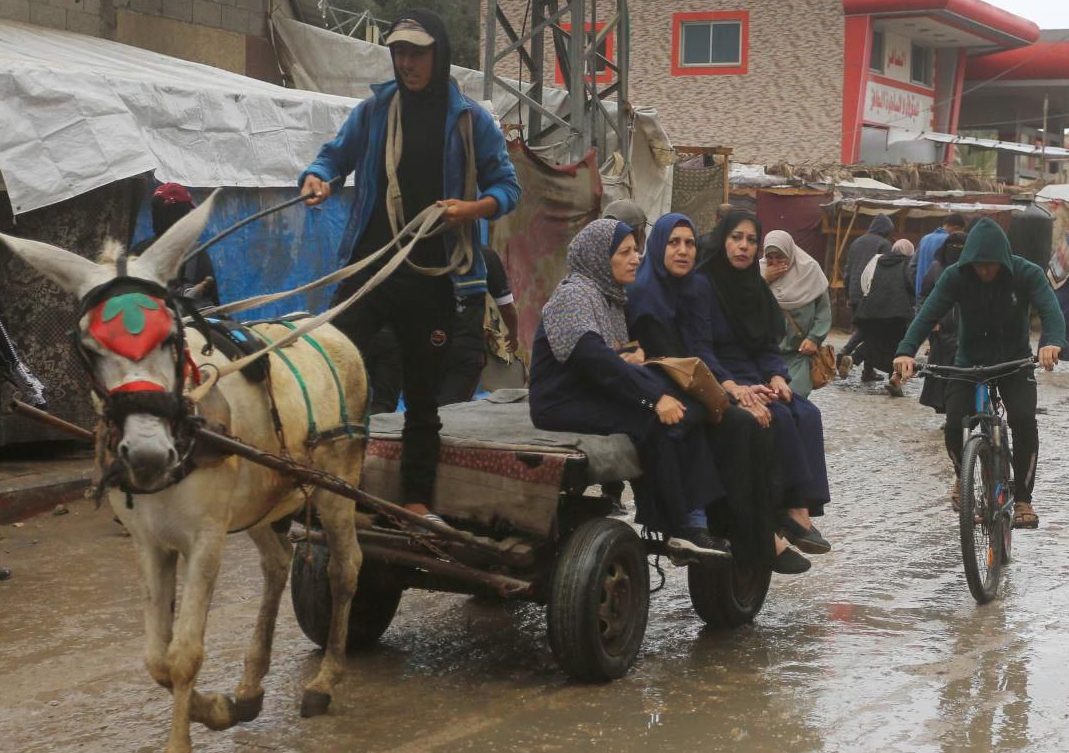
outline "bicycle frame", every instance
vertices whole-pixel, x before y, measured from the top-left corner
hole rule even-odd
[[[997,502],[997,514],[1008,514],[1014,502],[1012,491],[1010,448],[1006,445],[1008,428],[1003,414],[1002,403],[996,391],[993,395],[989,382],[983,381],[975,384],[974,414],[963,419],[963,447],[973,434],[975,429],[979,426],[980,433],[988,438],[994,451],[993,458],[995,469],[995,482],[994,495]]]

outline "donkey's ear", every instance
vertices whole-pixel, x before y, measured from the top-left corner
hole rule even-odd
[[[87,259],[65,250],[46,243],[0,234],[0,243],[40,273],[80,299],[93,288],[105,282],[113,276],[112,272]]]
[[[150,279],[165,285],[177,276],[183,257],[194,245],[203,231],[211,214],[215,199],[221,189],[216,189],[202,204],[180,219],[146,250],[141,256],[130,263],[130,276]]]

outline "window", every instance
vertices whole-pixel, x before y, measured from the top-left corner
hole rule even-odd
[[[933,78],[933,49],[913,44],[911,47],[911,82],[928,86],[932,86]]]
[[[884,36],[883,32],[874,30],[872,36],[872,43],[871,47],[869,68],[873,71],[882,74],[884,70],[885,53],[884,52]]]
[[[595,60],[596,79],[598,83],[611,83],[614,79],[614,72],[605,61],[610,61],[615,65],[614,52],[614,42],[615,32],[608,32],[597,48],[598,56]],[[606,24],[599,22],[593,28],[590,23],[586,23],[586,46],[592,44],[597,33],[603,29]],[[559,85],[565,84],[563,73],[558,61],[555,65],[555,82]],[[567,32],[571,33],[571,24],[561,23],[561,28]]]
[[[673,16],[672,74],[677,76],[696,75],[743,74],[748,71],[748,12],[678,13]]]

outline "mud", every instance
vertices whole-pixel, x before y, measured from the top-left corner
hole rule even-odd
[[[669,570],[666,588],[654,596],[644,650],[630,675],[609,685],[571,684],[556,668],[544,637],[544,611],[532,605],[502,605],[464,597],[408,592],[379,649],[352,656],[329,715],[306,721],[297,716],[301,684],[315,669],[319,655],[297,627],[288,599],[283,602],[263,715],[256,721],[219,734],[195,727],[194,746],[204,752],[256,751],[404,753],[483,751],[742,751],[897,751],[950,753],[1069,750],[1069,626],[1069,566],[1063,449],[1069,436],[1069,366],[1040,376],[1041,461],[1035,495],[1042,528],[1015,535],[1014,555],[997,601],[979,608],[969,594],[961,568],[939,417],[916,403],[920,383],[909,384],[906,399],[892,399],[853,377],[812,395],[824,412],[833,501],[819,525],[835,547],[800,578],[775,576],[768,602],[754,625],[732,632],[706,631],[691,610],[684,571]],[[14,569],[14,579],[0,584],[0,749],[6,753],[157,751],[164,745],[170,702],[141,667],[142,633],[138,584],[132,545],[107,513],[80,502],[64,517],[45,516],[0,531],[0,563]],[[252,545],[237,535],[230,540],[211,618],[201,688],[230,690],[239,677],[245,639],[255,615],[260,579]]]

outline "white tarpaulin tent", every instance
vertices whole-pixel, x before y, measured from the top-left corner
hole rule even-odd
[[[331,138],[357,101],[346,97],[288,89],[233,73],[106,40],[0,20],[0,160],[0,171],[16,215],[65,200],[113,182],[152,170],[160,181],[174,181],[190,186],[293,187],[301,170],[313,159],[320,145]]]
[[[280,60],[296,85],[303,88],[360,98],[370,96],[370,85],[393,77],[392,61],[386,47],[369,43],[276,15],[272,18]],[[676,158],[668,137],[660,124],[655,109],[637,107],[635,111],[631,156],[631,175],[621,175],[620,161],[607,159],[615,147],[615,134],[609,129],[609,146],[603,151],[602,180],[606,193],[605,202],[624,196],[631,194],[652,219],[670,211],[672,187],[672,166]],[[526,105],[517,115],[518,98],[496,85],[493,95],[493,109],[500,122],[529,122]],[[483,73],[453,65],[451,72],[465,94],[478,102],[483,99]],[[543,101],[549,110],[562,114],[566,112],[568,95],[564,90],[546,87]],[[550,162],[561,161],[569,146],[563,142],[549,147],[535,147],[531,150]],[[617,103],[610,100],[603,103],[610,116],[615,117]],[[520,88],[519,82],[509,81],[510,85]],[[529,90],[529,83],[523,83],[523,91]]]

